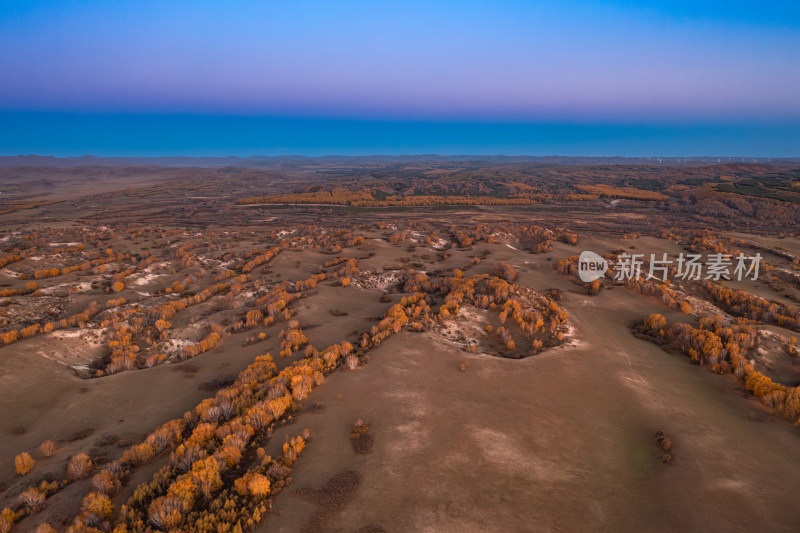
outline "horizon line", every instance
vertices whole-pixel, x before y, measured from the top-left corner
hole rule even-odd
[[[540,159],[555,158],[575,159],[579,158],[600,159],[643,159],[690,160],[725,159],[730,160],[720,162],[748,162],[746,161],[731,161],[735,159],[792,160],[800,160],[800,154],[793,156],[737,155],[661,155],[657,154],[647,155],[603,155],[575,154],[571,155],[554,153],[541,155],[537,154],[477,153],[460,153],[412,152],[399,154],[379,153],[347,154],[341,153],[332,153],[321,155],[308,155],[301,153],[278,155],[271,155],[255,153],[251,155],[184,155],[179,153],[167,155],[99,155],[88,153],[77,155],[56,155],[36,153],[24,153],[0,155],[0,159],[21,158],[68,159],[169,159],[177,158],[188,159],[290,159],[294,158],[321,159],[334,157],[343,158],[361,158],[376,157],[389,158],[422,157],[451,158],[478,157],[495,158],[499,157],[512,158],[536,158]]]

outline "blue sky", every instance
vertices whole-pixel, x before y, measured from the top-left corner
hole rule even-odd
[[[235,1],[35,1],[0,1],[0,154],[37,153],[64,155],[95,153],[103,155],[301,153],[499,153],[623,155],[800,155],[800,3],[794,2],[562,1],[295,2]]]

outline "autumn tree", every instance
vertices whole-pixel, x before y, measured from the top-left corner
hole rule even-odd
[[[573,245],[577,244],[578,240],[578,235],[574,233],[566,231],[562,233],[561,238],[562,241],[567,244]]]
[[[297,400],[303,400],[310,392],[313,384],[313,380],[310,376],[304,375],[296,375],[291,378],[291,384],[292,396]]]
[[[105,469],[102,470],[92,478],[91,483],[92,487],[98,492],[106,494],[112,494],[120,488],[121,484],[116,475],[109,470]]]
[[[219,489],[222,484],[220,476],[220,465],[212,456],[194,463],[190,472],[191,478],[195,485],[206,499],[210,499],[215,491]]]
[[[495,267],[495,274],[496,276],[505,280],[511,282],[516,280],[518,276],[517,272],[511,266],[506,263],[502,262],[498,262]]]
[[[31,509],[32,512],[37,512],[44,503],[46,498],[45,494],[35,487],[29,487],[21,493],[19,499],[21,503]]]
[[[67,467],[67,475],[70,480],[78,480],[87,477],[91,471],[92,467],[92,461],[86,453],[81,452],[71,457]]]
[[[15,465],[16,473],[19,475],[24,475],[30,472],[34,468],[35,461],[28,452],[23,452],[16,456],[14,461]]]
[[[148,516],[151,523],[155,526],[163,531],[169,531],[176,527],[181,523],[184,507],[184,502],[176,496],[168,495],[154,499],[150,504],[148,508]]]
[[[114,507],[110,499],[104,494],[96,492],[90,492],[83,500],[81,507],[84,515],[82,518],[84,524],[92,526],[97,526],[112,515]]]
[[[666,329],[667,325],[667,321],[661,314],[653,313],[646,318],[644,322],[645,327],[652,332],[662,332]]]
[[[270,493],[271,484],[268,477],[260,473],[248,472],[234,482],[234,489],[242,496],[249,496],[258,499],[265,497]]]

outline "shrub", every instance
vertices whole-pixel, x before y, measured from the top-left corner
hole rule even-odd
[[[602,283],[601,283],[600,279],[596,279],[591,282],[584,284],[588,295],[597,295],[600,291],[602,287]]]
[[[39,451],[43,457],[49,457],[53,456],[56,452],[56,444],[51,440],[47,440],[42,442],[39,447]]]
[[[358,454],[367,454],[371,453],[374,441],[374,439],[370,431],[370,426],[360,419],[358,419],[353,428],[350,438],[353,451]]]
[[[671,439],[662,431],[657,432],[655,440],[657,445],[664,451],[666,452],[670,450],[672,446]]]

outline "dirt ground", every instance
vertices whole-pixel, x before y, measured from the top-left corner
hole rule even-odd
[[[645,204],[615,211],[605,204],[585,207],[538,205],[523,208],[480,206],[411,210],[272,205],[236,207],[237,196],[252,195],[265,178],[256,170],[231,178],[232,170],[144,170],[133,184],[125,170],[97,168],[90,170],[38,170],[29,192],[17,171],[0,171],[17,203],[36,196],[64,201],[0,215],[0,257],[10,261],[0,272],[0,333],[71,318],[95,301],[104,309],[84,323],[40,333],[0,346],[0,508],[22,509],[19,493],[42,480],[63,480],[70,456],[86,451],[100,468],[169,420],[178,419],[234,379],[259,356],[270,352],[279,370],[345,340],[355,346],[379,332],[384,315],[407,296],[405,281],[421,273],[442,285],[426,295],[433,316],[445,300],[444,281],[502,272],[503,262],[515,272],[514,284],[535,295],[549,294],[570,316],[551,333],[565,335],[537,354],[520,327],[499,317],[500,307],[462,301],[460,316],[431,318],[420,333],[401,325],[391,337],[363,353],[357,368],[340,365],[276,426],[265,452],[278,457],[286,438],[308,429],[312,437],[291,470],[289,486],[263,502],[272,508],[254,530],[261,532],[616,532],[797,531],[800,524],[800,431],[762,405],[732,374],[718,375],[690,363],[689,357],[635,336],[633,326],[652,313],[697,326],[702,317],[717,314],[732,323],[735,317],[691,282],[670,285],[695,308],[688,315],[666,306],[659,297],[636,293],[607,279],[593,297],[575,277],[557,273],[553,264],[584,251],[679,255],[690,250],[690,237],[658,238],[655,229],[681,219]],[[796,305],[800,294],[797,238],[727,230],[716,231],[750,253],[761,252],[784,278],[720,283],[784,306]],[[751,361],[755,369],[788,388],[800,385],[800,360],[790,338],[799,334],[776,323],[753,323],[759,337]],[[54,493],[37,513],[21,519],[12,531],[28,532],[46,521],[63,532],[78,512],[91,483],[84,478]],[[134,351],[135,365],[118,372],[109,370],[116,330],[136,325],[136,349],[151,354],[169,345],[169,357],[152,367]],[[133,471],[112,499],[116,511],[171,458],[169,449]],[[532,253],[533,241],[513,234],[536,223],[553,232],[552,252]],[[309,341],[284,358],[281,335],[294,321]],[[222,332],[217,344],[181,362],[181,349],[196,345],[216,327]],[[158,308],[179,300],[189,303],[168,317],[169,327],[155,331]],[[28,450],[37,462],[25,477],[15,473],[14,456]],[[308,178],[300,169],[269,192],[288,192]],[[92,263],[79,271],[37,277],[37,271]],[[48,438],[56,442],[57,454],[43,458],[36,448]],[[670,437],[669,462],[654,438],[660,430]],[[496,332],[503,323],[518,347],[510,350]],[[337,273],[347,259],[355,260],[359,272]],[[470,231],[475,242],[459,246],[462,231]],[[567,244],[565,228],[579,235],[578,244]],[[218,285],[225,287],[202,301],[198,296]],[[356,424],[365,432],[352,439]],[[62,197],[52,190],[63,183]]]
[[[367,366],[333,375],[313,397],[326,405],[323,413],[303,416],[297,424],[310,429],[314,438],[293,475],[293,485],[276,499],[273,514],[257,531],[712,531],[793,531],[800,520],[793,493],[799,489],[796,428],[761,416],[757,404],[739,395],[732,379],[698,371],[679,356],[667,354],[652,344],[626,337],[626,321],[647,309],[632,297],[616,293],[587,304],[581,296],[568,297],[565,305],[575,319],[579,335],[577,346],[558,348],[520,361],[468,354],[445,347],[422,334],[404,333],[374,351]],[[341,473],[358,472],[358,486],[338,492],[334,503],[319,505],[302,497],[303,488],[323,489]],[[353,454],[348,435],[357,418],[369,422],[375,437],[374,450],[368,455]],[[673,461],[665,465],[652,437],[661,429],[673,437]],[[471,363],[465,373],[458,370],[463,361]]]

